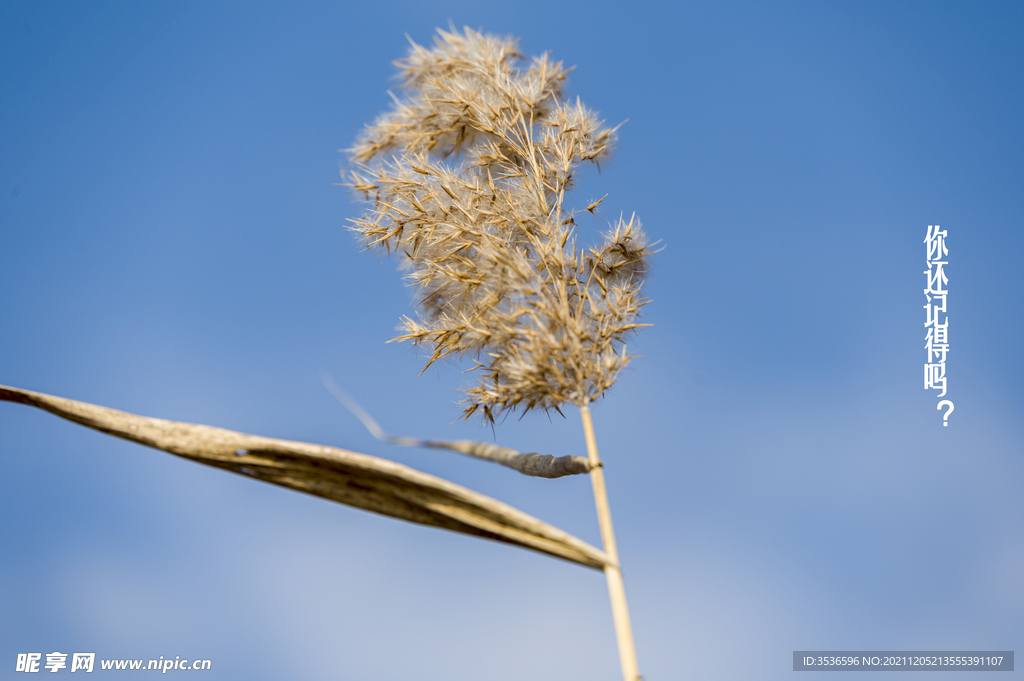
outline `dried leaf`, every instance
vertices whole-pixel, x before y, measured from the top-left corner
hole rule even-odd
[[[505,504],[455,484],[394,462],[333,447],[261,437],[214,427],[140,416],[96,405],[0,385],[0,400],[31,405],[95,430],[161,450],[197,462],[379,514],[520,546],[600,570],[608,564],[604,552],[546,523]]]

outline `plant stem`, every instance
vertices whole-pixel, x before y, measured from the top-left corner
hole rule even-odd
[[[602,465],[598,454],[591,416],[588,404],[584,403],[580,408],[583,425],[591,468],[590,474],[593,486],[595,501],[604,550],[610,562],[605,569],[620,658],[620,662],[624,681],[639,681],[640,677],[623,581],[619,561],[607,496]]]

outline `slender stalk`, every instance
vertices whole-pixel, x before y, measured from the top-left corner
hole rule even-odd
[[[609,560],[604,570],[607,581],[619,652],[621,667],[624,681],[639,681],[640,678],[624,585],[620,567],[603,473],[603,467],[599,458],[589,406],[585,403],[580,408],[589,459],[591,467],[590,474],[593,486],[595,501],[604,550]]]

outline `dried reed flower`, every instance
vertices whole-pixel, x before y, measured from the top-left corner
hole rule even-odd
[[[633,357],[626,351],[625,336],[639,327],[638,314],[645,301],[640,291],[650,247],[637,219],[620,219],[599,247],[579,248],[574,233],[576,211],[564,206],[579,164],[608,158],[616,134],[579,101],[564,101],[563,88],[569,70],[545,54],[525,65],[515,40],[466,30],[439,31],[432,50],[413,43],[408,58],[396,62],[406,97],[394,99],[394,108],[365,129],[350,152],[355,165],[348,182],[371,202],[369,210],[353,224],[369,247],[402,256],[410,281],[419,288],[420,319],[404,318],[401,339],[433,348],[427,366],[443,357],[471,357],[480,382],[467,390],[465,417],[479,410],[489,421],[506,412],[556,409],[566,401],[584,406],[605,392]],[[593,213],[600,199],[584,209]]]

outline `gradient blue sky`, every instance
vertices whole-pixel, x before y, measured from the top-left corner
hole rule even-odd
[[[480,422],[458,422],[459,366],[420,372],[421,356],[387,341],[413,298],[390,262],[359,251],[345,223],[361,209],[338,183],[346,146],[387,105],[394,60],[450,22],[522,38],[521,48],[576,64],[568,90],[622,128],[615,162],[588,176],[575,197],[580,206],[608,192],[602,214],[580,225],[583,240],[633,210],[665,248],[656,258],[645,328],[632,346],[641,359],[594,409],[645,679],[789,679],[792,650],[1024,650],[1024,406],[1018,261],[1024,249],[1024,11],[1019,3],[735,3],[693,4],[394,2],[369,3],[7,2],[0,14],[0,382],[144,414],[338,446],[398,460],[502,499],[596,544],[598,532],[587,479],[537,480],[450,453],[389,448],[373,440],[322,388],[318,376],[327,371],[391,431],[426,437],[490,439]],[[104,436],[24,406],[0,403],[0,678],[12,673],[16,652],[90,651],[102,658],[209,657],[216,679],[617,679],[618,667],[604,581],[599,573],[514,548],[392,520],[258,483]],[[950,419],[944,429],[935,395],[922,389],[924,230],[937,222],[949,231]],[[578,414],[564,419],[532,415],[497,428],[498,442],[523,450],[582,454]]]

